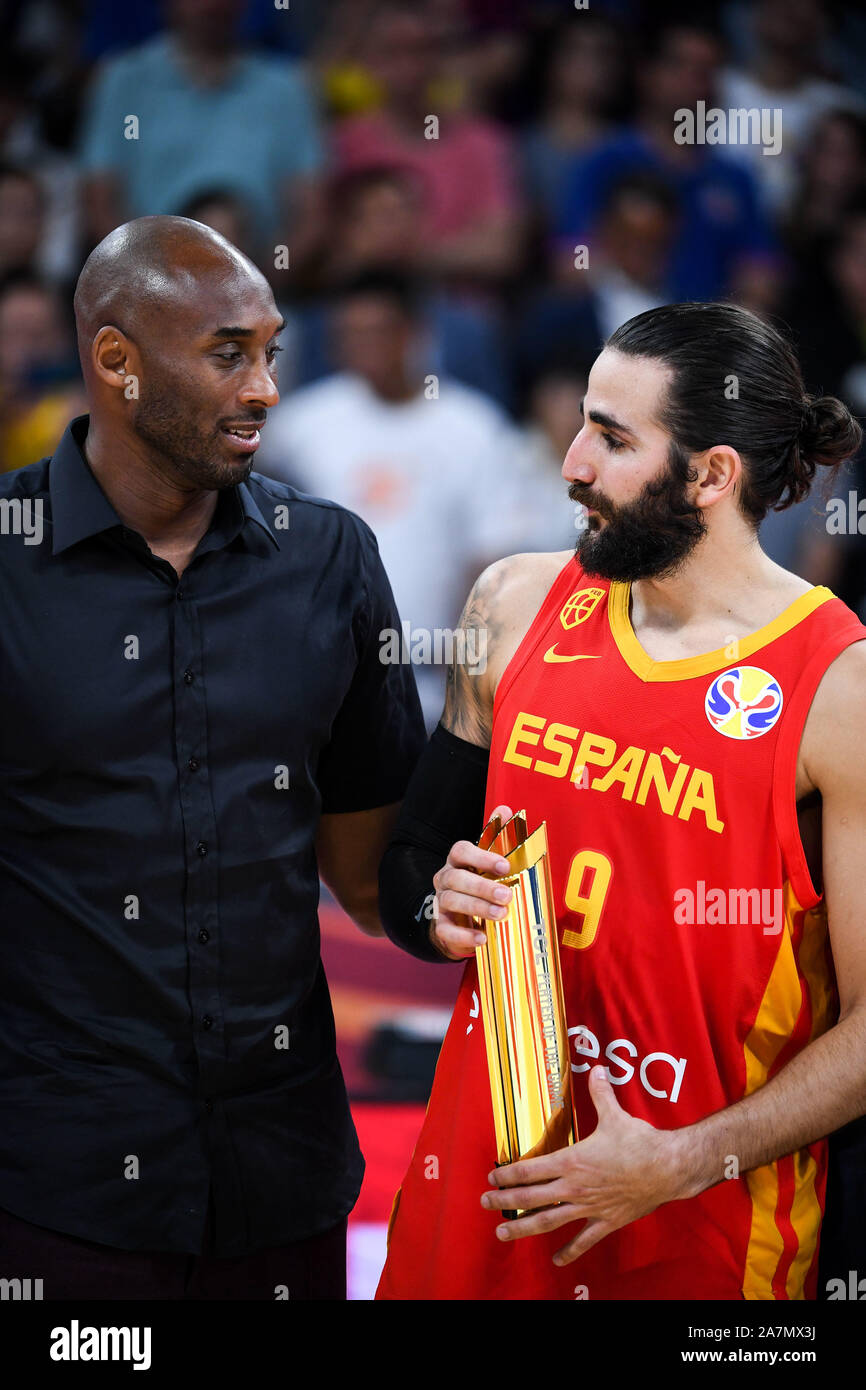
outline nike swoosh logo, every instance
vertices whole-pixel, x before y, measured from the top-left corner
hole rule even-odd
[[[555,644],[545,652],[543,658],[545,662],[569,662],[581,659],[599,659],[599,655],[590,654],[564,655],[556,653],[556,644]]]

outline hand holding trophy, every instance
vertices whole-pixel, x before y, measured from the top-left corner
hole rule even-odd
[[[483,830],[478,848],[502,855],[511,867],[498,881],[513,889],[504,919],[481,919],[487,942],[476,949],[480,1002],[487,1052],[495,1132],[497,1167],[558,1150],[576,1142],[565,1012],[545,821],[530,835],[524,811],[505,822],[495,813]],[[503,1213],[510,1218],[521,1214],[515,1211]]]

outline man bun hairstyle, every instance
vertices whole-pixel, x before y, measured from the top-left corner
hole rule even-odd
[[[654,359],[672,370],[673,376],[658,421],[671,434],[676,445],[689,456],[724,443],[736,449],[743,459],[744,471],[739,500],[743,511],[756,527],[770,509],[781,511],[807,497],[819,466],[830,469],[829,488],[843,463],[856,453],[862,440],[862,428],[843,402],[832,396],[807,396],[795,350],[785,337],[756,314],[733,304],[688,302],[658,307],[633,317],[614,331],[604,346],[627,355]]]
[[[845,460],[856,453],[862,440],[862,430],[858,422],[841,400],[831,395],[804,399],[802,421],[796,448],[797,465],[807,479],[805,489],[807,493],[817,466],[829,467],[836,471]]]

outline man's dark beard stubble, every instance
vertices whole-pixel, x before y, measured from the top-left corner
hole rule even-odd
[[[689,466],[689,455],[672,442],[663,474],[645,486],[640,495],[630,503],[617,507],[575,482],[568,489],[571,500],[592,507],[606,520],[603,528],[583,531],[576,544],[575,553],[582,567],[589,573],[607,580],[627,581],[668,576],[678,569],[706,533],[706,525],[702,511],[688,503],[687,487],[697,476]]]
[[[135,418],[135,431],[175,467],[184,477],[204,490],[221,490],[246,480],[253,468],[254,456],[232,463],[217,461],[217,450],[225,447],[226,439],[217,425],[209,439],[193,424],[188,413],[179,405],[177,390],[164,390],[151,384],[145,389],[143,382]]]

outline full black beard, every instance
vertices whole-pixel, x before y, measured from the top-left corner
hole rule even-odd
[[[588,573],[607,580],[627,581],[668,576],[680,567],[706,533],[706,524],[702,510],[688,502],[687,487],[697,476],[689,466],[689,455],[672,442],[663,474],[659,478],[646,484],[640,495],[630,503],[617,507],[578,484],[572,484],[568,491],[571,500],[594,508],[606,522],[604,529],[588,529],[581,534],[575,546],[575,553],[583,569]]]

